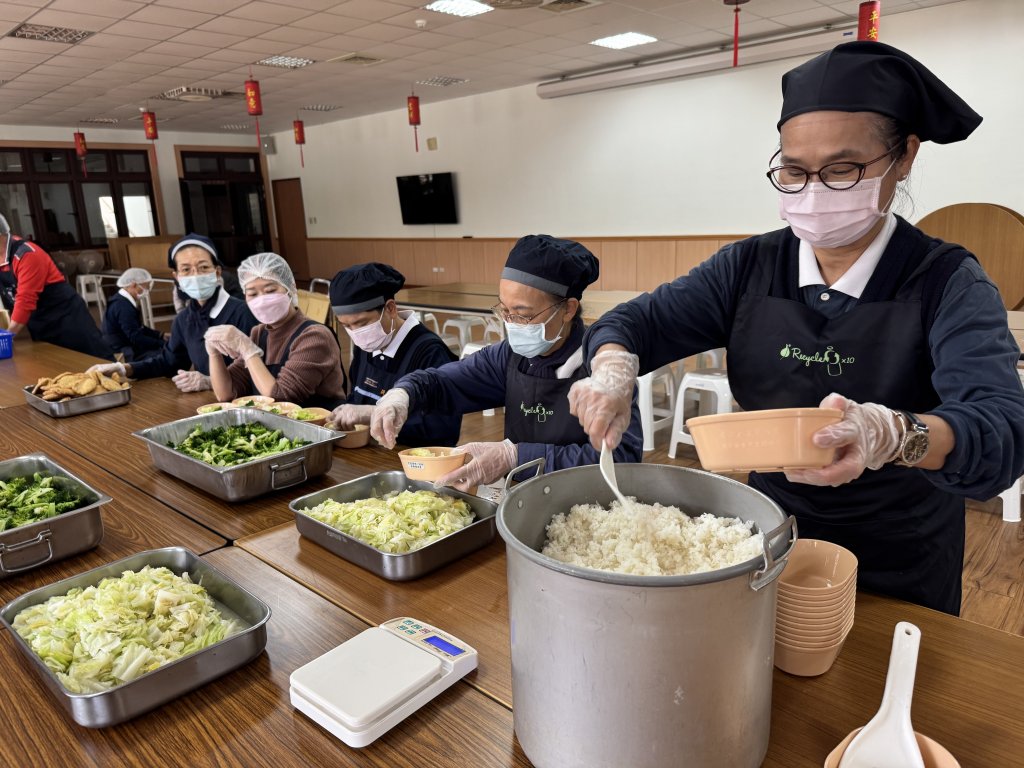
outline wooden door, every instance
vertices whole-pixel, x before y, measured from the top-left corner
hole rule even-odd
[[[306,219],[300,178],[274,180],[272,184],[280,253],[288,262],[298,282],[308,282],[311,278],[307,249]]]

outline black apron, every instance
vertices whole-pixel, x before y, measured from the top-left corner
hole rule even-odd
[[[113,349],[106,342],[83,300],[66,281],[47,284],[38,296],[36,308],[31,313],[27,327],[33,340],[46,342],[96,357],[114,360]],[[0,272],[0,290],[5,308],[9,300],[13,310],[17,284],[11,268]]]
[[[265,363],[267,369],[276,379],[288,360],[291,347],[294,342],[308,326],[321,325],[317,321],[308,319],[301,324],[292,335],[285,346],[278,362],[274,363]],[[301,405],[307,408],[318,407],[333,410],[338,404],[338,400],[313,393]],[[267,351],[268,331],[265,325],[258,338],[258,345],[264,354],[264,360],[267,361]],[[261,395],[254,383],[249,395]]]
[[[729,379],[734,397],[744,410],[814,406],[834,391],[857,402],[872,402],[917,413],[927,412],[940,403],[929,379],[933,369],[927,339],[930,322],[922,308],[944,287],[925,275],[938,260],[945,278],[967,253],[960,248],[955,254],[901,223],[856,306],[831,321],[801,301],[797,284],[798,242],[787,229],[750,242],[758,251],[749,258],[750,269],[742,288],[728,345]],[[920,470],[887,465],[876,471],[868,470],[857,480],[836,488],[787,482],[783,473],[750,474],[749,484],[765,493],[797,518],[802,537],[833,541],[853,551],[859,559],[859,587],[959,615],[965,530],[964,499],[935,488]]]
[[[567,379],[553,378],[554,370],[551,378],[533,376],[521,369],[528,369],[529,359],[512,352],[506,369],[504,437],[515,443],[525,442],[557,445],[586,444],[589,440],[578,419],[569,413],[568,394],[572,384],[588,375],[583,364]]]

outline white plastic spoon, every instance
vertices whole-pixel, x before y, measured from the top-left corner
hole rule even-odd
[[[919,627],[907,622],[899,622],[896,626],[884,692],[879,710],[847,747],[839,763],[839,768],[924,768],[924,762],[912,727],[910,713],[921,633]]]
[[[601,474],[619,502],[624,511],[630,509],[630,504],[626,497],[619,491],[615,474],[612,452],[608,447],[607,443],[603,443],[599,462]]]

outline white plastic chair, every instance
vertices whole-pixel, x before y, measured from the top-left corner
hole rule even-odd
[[[638,391],[638,403],[640,414],[643,437],[643,448],[644,452],[654,450],[655,444],[655,434],[657,430],[672,423],[674,415],[674,404],[676,396],[676,378],[671,364],[637,377]],[[653,395],[654,385],[658,382],[662,382],[668,401],[668,408],[655,408]]]
[[[485,343],[469,342],[463,346],[460,356],[460,359],[464,359],[468,356],[477,352],[490,345]],[[496,412],[494,408],[488,408],[481,412],[485,416],[493,416]]]
[[[448,334],[449,328],[453,329],[458,340],[458,348],[460,352],[466,345],[472,341],[472,329],[477,326],[486,329],[486,323],[482,317],[470,315],[462,315],[457,317],[446,320],[443,325],[441,335],[444,339]]]
[[[483,335],[483,340],[487,343],[492,335],[495,342],[501,342],[505,337],[505,330],[504,325],[495,318],[487,319]]]
[[[719,369],[724,367],[725,348],[718,348],[705,351],[697,355],[696,369]]]
[[[330,282],[329,280],[321,278],[314,278],[310,281],[309,290],[311,292],[316,292],[316,285],[321,285],[328,289],[324,292],[329,292]]]
[[[674,418],[668,453],[669,458],[676,458],[676,448],[679,443],[694,444],[690,433],[684,429],[685,419],[685,411],[687,400],[698,399],[698,413],[700,413],[700,392],[710,392],[714,397],[714,413],[730,413],[733,409],[733,402],[726,371],[721,369],[705,369],[698,371],[684,373],[676,398]]]
[[[91,303],[95,303],[99,309],[101,315],[105,312],[106,302],[101,283],[102,279],[101,275],[91,274],[79,274],[76,279],[76,289],[88,306]]]

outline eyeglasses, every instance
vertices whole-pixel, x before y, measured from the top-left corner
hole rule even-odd
[[[507,309],[500,303],[493,306],[490,310],[499,321],[506,322],[516,325],[526,325],[549,310],[559,306],[564,303],[567,299],[562,299],[537,313],[532,316],[527,316],[509,313]]]
[[[878,157],[865,163],[846,161],[826,164],[814,173],[796,165],[771,166],[766,175],[774,187],[784,193],[793,194],[803,191],[812,176],[817,176],[823,185],[832,190],[847,190],[857,185],[863,178],[867,167],[889,156],[898,147],[894,146]],[[781,149],[772,156],[772,162],[781,155]]]
[[[208,274],[215,271],[215,266],[210,263],[203,263],[194,268],[190,265],[183,265],[176,269],[176,274],[180,276],[190,276],[198,274]]]

